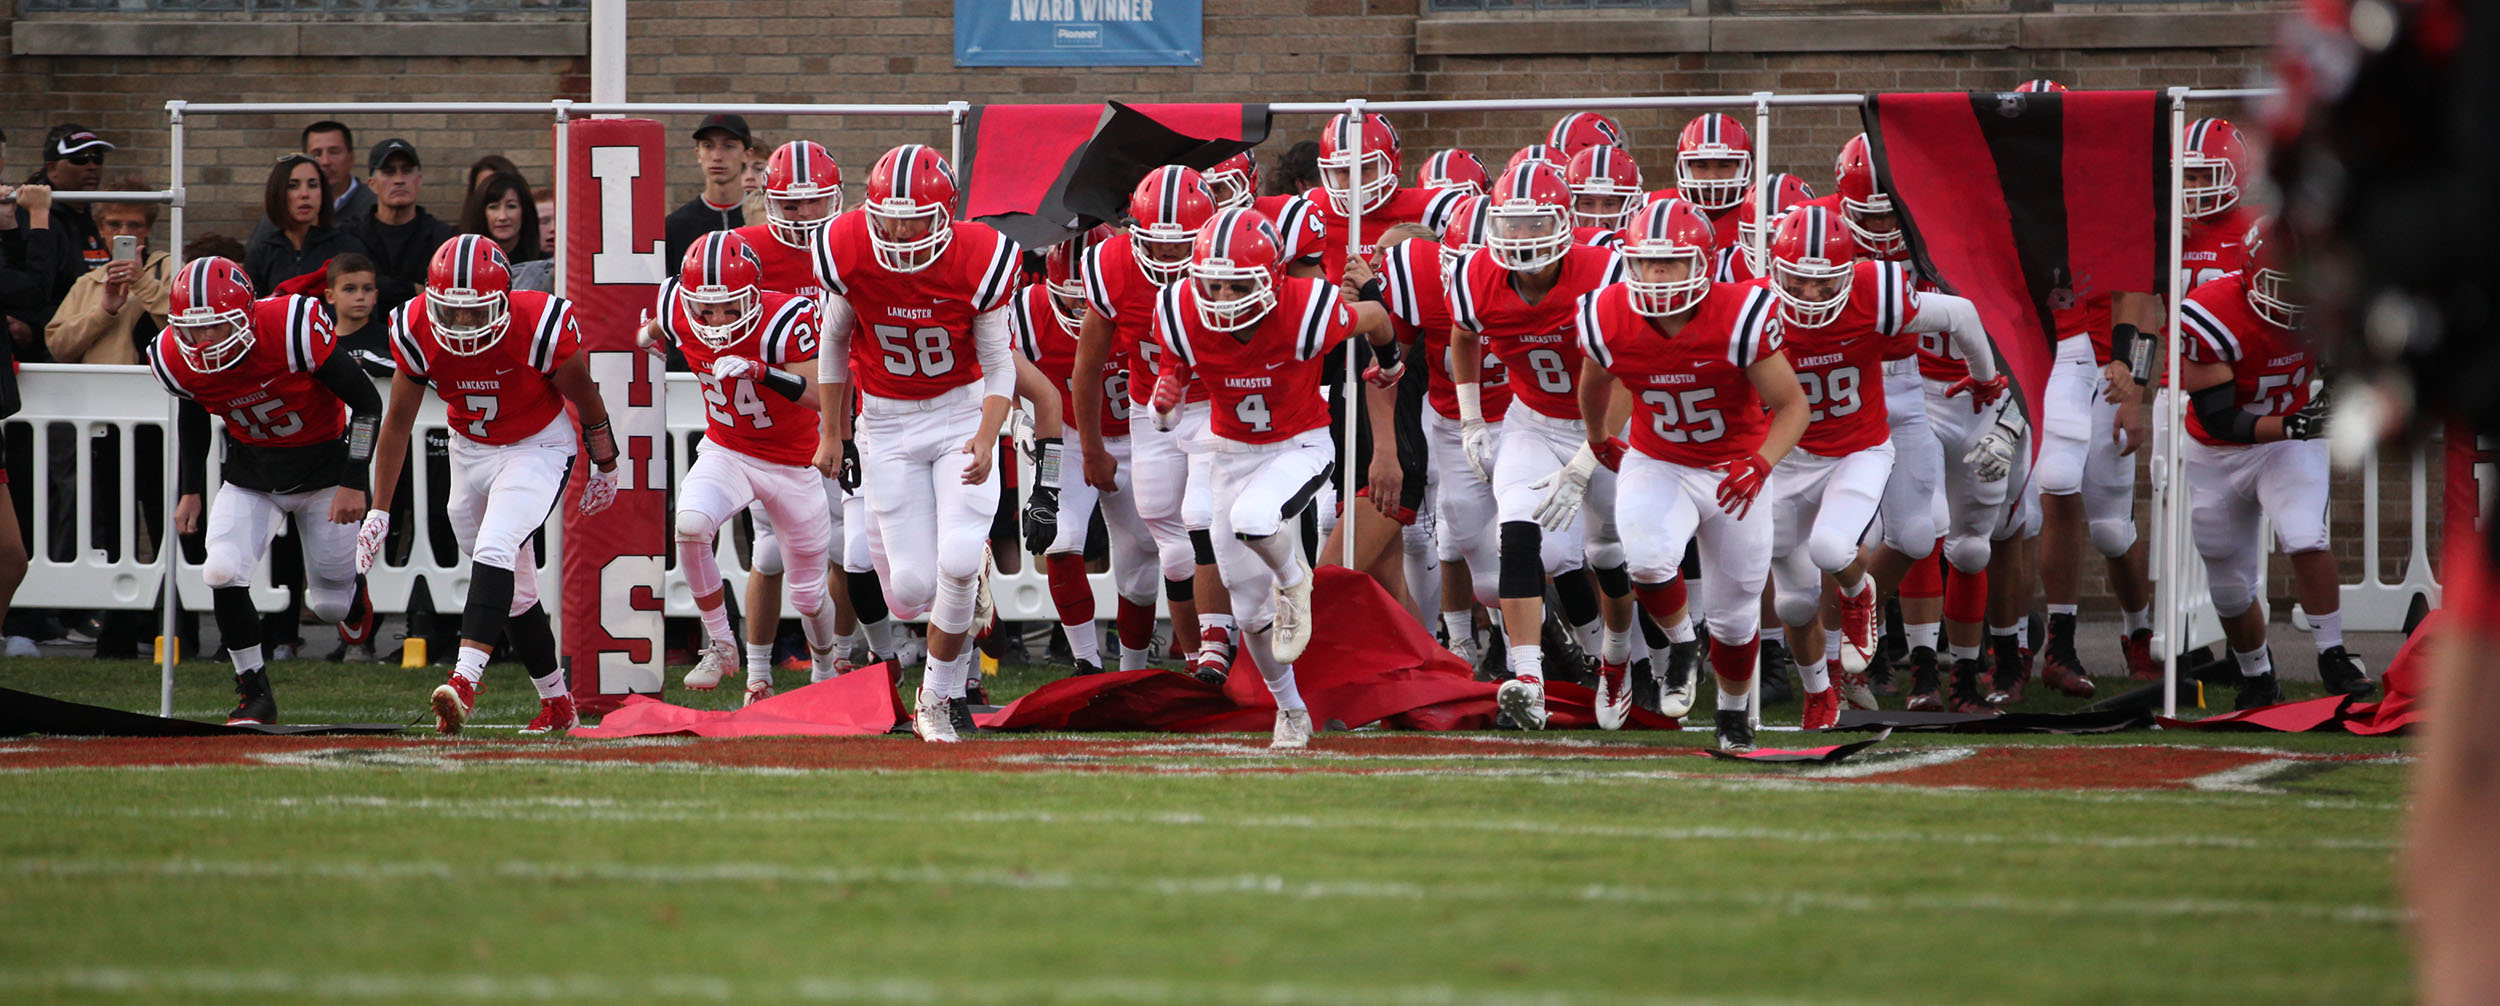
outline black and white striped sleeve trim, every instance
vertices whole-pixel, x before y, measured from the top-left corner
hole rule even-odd
[[[673,346],[682,345],[683,339],[676,323],[681,285],[676,276],[665,279],[658,294],[655,310],[655,319],[660,337]]]
[[[1087,249],[1078,260],[1077,271],[1090,309],[1108,320],[1116,317],[1106,279],[1103,257],[1108,246],[1107,242]]]
[[[784,302],[767,324],[762,347],[766,356],[764,362],[777,366],[784,365],[813,354],[813,321],[816,311],[813,300],[803,297],[792,297]]]
[[[1888,337],[1899,336],[1914,312],[1911,305],[1909,280],[1906,265],[1902,263],[1878,262],[1875,269],[1877,299],[1875,321],[1878,334]]]
[[[288,369],[293,372],[308,373],[317,368],[318,362],[314,357],[313,347],[314,327],[322,317],[317,303],[310,298],[297,295],[288,295],[285,307],[285,332],[283,338]]]
[[[1444,228],[1449,215],[1464,196],[1457,188],[1428,189],[1430,196],[1420,216],[1421,224],[1439,234]]]
[[[540,373],[551,373],[556,366],[558,350],[567,330],[574,324],[569,301],[548,295],[542,308],[538,324],[533,333],[529,356],[530,365]]]
[[[182,387],[164,358],[168,342],[176,337],[170,328],[149,344],[147,352],[149,364],[155,376],[170,394],[187,400],[193,396]]]
[[[1457,265],[1445,279],[1446,290],[1454,324],[1473,332],[1481,332],[1483,326],[1469,281],[1475,261],[1485,254],[1481,248],[1461,258]]]
[[[1176,283],[1163,289],[1157,297],[1155,316],[1156,337],[1185,365],[1194,368],[1197,364],[1180,303],[1180,297],[1185,285]]]
[[[1600,282],[1600,288],[1623,282],[1628,278],[1628,262],[1613,246],[1606,246],[1609,251],[1609,258]]]
[[[1739,288],[1745,291],[1745,298],[1736,315],[1737,320],[1730,335],[1729,361],[1739,368],[1749,367],[1779,348],[1774,294],[1765,287],[1748,286]]]
[[[1018,353],[1030,361],[1038,363],[1041,357],[1037,338],[1031,323],[1032,299],[1038,296],[1047,296],[1047,289],[1039,284],[1027,288],[1015,298],[1015,302],[1008,315],[1011,339]]]
[[[414,379],[422,380],[430,369],[422,343],[414,331],[411,320],[411,310],[421,310],[422,298],[410,301],[394,311],[391,317],[390,338],[400,360],[400,368]]]
[[[1611,367],[1613,362],[1610,351],[1606,345],[1598,311],[1598,300],[1602,291],[1593,291],[1578,298],[1575,316],[1578,342],[1583,353],[1587,358],[1594,360],[1602,367]]]
[[[1306,301],[1296,340],[1296,360],[1312,360],[1327,350],[1329,333],[1341,299],[1337,286],[1323,281],[1316,281],[1310,284],[1312,293]]]
[[[1016,243],[1002,235],[997,235],[992,256],[987,264],[975,289],[973,300],[973,309],[976,314],[999,308],[1014,290],[1014,281],[1018,273],[1020,253]]]
[[[1419,299],[1416,295],[1414,257],[1424,243],[1416,240],[1410,240],[1397,246],[1387,258],[1382,279],[1384,305],[1392,316],[1409,325],[1421,326]]]
[[[810,255],[819,284],[827,290],[847,297],[851,292],[841,277],[837,260],[833,253],[836,231],[830,219],[818,232],[817,239],[811,249]]]
[[[2191,297],[2182,303],[2181,317],[2183,326],[2215,354],[2217,362],[2238,361],[2241,357],[2241,346],[2233,333],[2211,310]]]

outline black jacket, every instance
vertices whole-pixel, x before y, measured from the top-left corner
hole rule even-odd
[[[441,245],[457,236],[454,226],[430,215],[423,207],[417,207],[410,223],[394,226],[382,225],[371,213],[344,221],[339,229],[362,245],[365,253],[377,263],[378,300],[374,315],[379,318],[412,299],[416,288],[424,283],[431,258]]]
[[[53,230],[31,231],[23,226],[0,232],[0,316],[18,318],[37,334],[31,346],[22,351],[9,346],[15,356],[39,363],[48,355],[40,335],[61,298],[53,293],[53,278],[57,270],[58,245]],[[0,321],[0,342],[5,342],[5,321]]]
[[[712,207],[699,195],[670,214],[665,219],[665,264],[672,275],[688,249],[705,234],[745,226],[742,206],[734,206],[724,211]]]
[[[307,234],[304,246],[300,251],[288,242],[283,232],[274,230],[247,248],[244,266],[257,294],[265,297],[273,294],[279,284],[302,275],[320,270],[330,258],[349,252],[371,255],[361,242],[334,227],[326,228],[316,225]]]

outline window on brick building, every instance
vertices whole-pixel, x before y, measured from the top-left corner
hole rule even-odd
[[[1464,12],[1530,10],[1562,10],[1579,11],[1605,9],[1657,9],[1684,10],[1691,6],[1689,0],[1429,0],[1429,10],[1437,12]]]

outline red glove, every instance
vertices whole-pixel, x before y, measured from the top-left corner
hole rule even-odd
[[[2006,392],[2010,382],[2004,374],[2000,374],[1986,381],[1981,381],[1967,375],[1949,387],[1947,396],[1951,397],[1967,392],[1973,397],[1973,410],[1975,415],[1993,404]]]
[[[1155,410],[1168,412],[1178,407],[1184,399],[1189,378],[1184,368],[1171,361],[1167,361],[1153,390],[1152,403]]]
[[[1594,452],[1601,465],[1610,471],[1619,471],[1621,462],[1625,455],[1628,445],[1621,437],[1608,439],[1594,448]]]
[[[1750,453],[1740,458],[1712,467],[1724,473],[1717,491],[1718,502],[1726,512],[1741,519],[1745,516],[1754,500],[1763,489],[1772,470],[1771,464],[1759,455]]]
[[[1373,387],[1386,390],[1397,386],[1403,374],[1403,362],[1385,371],[1376,361],[1367,365],[1363,374],[1364,380]]]

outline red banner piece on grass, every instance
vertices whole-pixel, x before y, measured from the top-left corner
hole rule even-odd
[[[605,712],[628,693],[657,694],[662,690],[661,587],[667,542],[668,479],[662,364],[636,347],[637,319],[650,308],[669,267],[664,261],[665,167],[672,149],[659,122],[635,118],[572,121],[560,203],[561,293],[572,301],[582,330],[586,362],[606,404],[619,452],[618,493],[613,507],[585,519],[572,513],[589,466],[577,463],[563,505],[561,637],[571,670],[571,688],[585,712]]]
[[[842,736],[886,734],[907,716],[898,696],[894,664],[887,662],[860,669],[831,680],[808,685],[735,710],[696,710],[640,695],[627,697],[595,727],[576,728],[573,736],[604,739],[647,736],[684,735],[714,738],[777,736]]]

